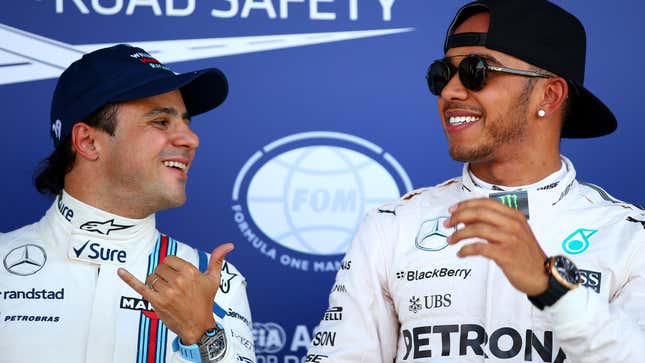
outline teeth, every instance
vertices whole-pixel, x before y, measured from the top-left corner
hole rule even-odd
[[[174,161],[165,161],[164,160],[163,165],[169,167],[173,167],[178,168],[182,170],[186,170],[187,166],[185,163],[178,162]]]
[[[451,125],[459,125],[465,123],[470,123],[475,122],[480,120],[480,118],[479,117],[469,116],[455,116],[453,117],[449,117],[449,120],[448,120]]]

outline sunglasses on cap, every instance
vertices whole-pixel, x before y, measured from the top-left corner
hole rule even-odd
[[[488,64],[485,56],[474,54],[470,55],[459,55],[447,57],[435,61],[429,66],[426,77],[428,86],[431,93],[438,96],[456,73],[459,73],[459,78],[463,86],[472,91],[480,91],[486,84],[489,71],[531,77],[550,78],[553,76],[532,71],[495,66]],[[457,68],[450,62],[451,58],[464,57]]]

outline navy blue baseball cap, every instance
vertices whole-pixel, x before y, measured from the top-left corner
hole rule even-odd
[[[74,125],[105,105],[109,103],[121,102],[153,96],[180,89],[189,116],[194,116],[208,111],[220,105],[225,99],[228,93],[228,83],[224,74],[218,69],[212,68],[180,74],[176,74],[143,49],[123,44],[100,49],[86,54],[80,59],[71,64],[60,76],[52,100],[50,133],[56,148],[70,134]]]

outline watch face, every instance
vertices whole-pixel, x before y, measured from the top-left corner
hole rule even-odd
[[[217,359],[221,357],[226,350],[226,338],[223,330],[220,330],[214,337],[210,338],[208,343],[206,345],[209,361],[217,361]]]
[[[578,284],[580,280],[579,272],[577,268],[573,262],[567,258],[563,256],[556,256],[554,262],[554,266],[558,273],[563,279],[572,284]]]

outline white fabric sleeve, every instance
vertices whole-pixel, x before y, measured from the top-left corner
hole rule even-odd
[[[645,363],[645,252],[642,247],[645,243],[641,242],[641,247],[636,249],[627,267],[628,274],[624,284],[614,293],[609,302],[588,288],[581,287],[567,293],[554,305],[545,309],[550,314],[554,333],[570,361],[577,363],[599,363],[603,362],[622,363]]]
[[[392,362],[396,354],[399,323],[387,289],[388,267],[386,263],[391,255],[389,249],[384,248],[384,236],[376,220],[380,216],[368,215],[360,227],[344,259],[329,297],[329,307],[315,331],[308,352],[308,361],[365,363]]]
[[[256,359],[254,350],[252,328],[252,319],[246,291],[246,280],[241,280],[231,287],[231,291],[228,293],[230,300],[227,299],[226,303],[227,317],[219,322],[224,328],[227,338],[227,352],[221,363],[230,363],[237,362],[254,363]]]

